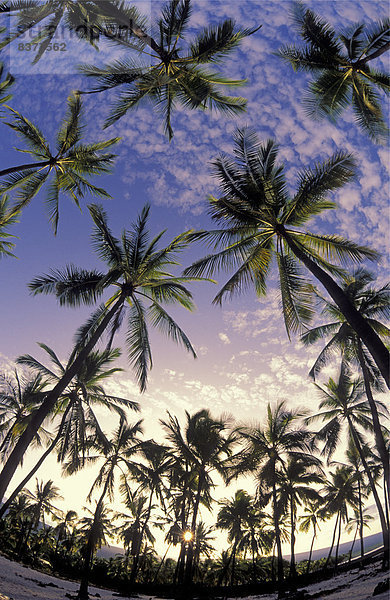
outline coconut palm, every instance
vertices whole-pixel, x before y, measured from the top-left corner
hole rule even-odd
[[[57,270],[48,275],[37,278],[29,285],[33,293],[55,294],[62,305],[94,304],[108,288],[114,287],[113,294],[92,316],[86,325],[79,332],[77,347],[72,361],[58,382],[46,397],[16,445],[0,475],[0,502],[17,467],[33,437],[43,421],[55,406],[60,396],[80,370],[87,357],[103,334],[111,327],[110,346],[114,335],[127,313],[127,343],[129,358],[134,369],[141,391],[145,391],[148,371],[153,364],[147,324],[148,316],[152,325],[196,356],[189,339],[165,309],[162,304],[178,304],[189,310],[193,309],[192,295],[184,285],[195,278],[173,276],[167,272],[168,268],[176,264],[176,255],[188,246],[188,234],[180,234],[165,248],[158,247],[163,232],[150,241],[147,229],[149,206],[145,207],[132,230],[123,231],[121,241],[114,237],[109,229],[106,215],[101,207],[92,204],[89,208],[94,221],[93,242],[98,255],[108,264],[107,272],[81,269],[72,265],[67,267],[63,271]],[[147,308],[144,301],[150,303]]]
[[[290,457],[281,473],[280,492],[282,504],[290,511],[290,524],[291,528],[290,543],[291,552],[290,563],[290,578],[294,579],[297,575],[295,559],[295,548],[298,507],[311,502],[318,502],[321,496],[318,490],[312,484],[321,484],[324,480],[319,461],[313,456],[308,455],[297,458]]]
[[[338,554],[341,532],[342,522],[347,523],[349,519],[348,514],[349,507],[356,511],[358,501],[356,493],[355,477],[352,469],[346,466],[336,467],[336,471],[330,473],[330,478],[325,485],[321,493],[326,504],[326,508],[329,515],[336,515],[336,519],[330,549],[324,567],[327,568],[333,549],[337,532],[335,563],[335,570],[337,570]]]
[[[15,14],[16,18],[15,28],[9,31],[0,44],[0,49],[29,32],[33,36],[30,41],[31,45],[36,45],[37,52],[33,60],[33,64],[39,61],[46,50],[50,50],[50,45],[55,42],[60,25],[64,23],[67,28],[81,40],[85,40],[97,49],[98,36],[107,34],[106,16],[102,13],[99,0],[94,1],[90,0],[65,0],[37,2],[33,0],[17,0],[0,4],[0,13]],[[129,21],[139,17],[136,9],[122,6],[121,12]],[[34,33],[38,28],[38,33]]]
[[[8,198],[5,194],[0,197],[0,258],[7,256],[16,256],[12,253],[15,243],[10,239],[16,237],[8,232],[7,228],[18,222],[20,211],[11,210]]]
[[[140,551],[150,519],[153,506],[154,497],[159,500],[164,507],[164,496],[166,489],[163,479],[168,472],[172,465],[172,461],[167,452],[168,448],[151,440],[143,443],[139,453],[140,457],[146,462],[133,462],[130,466],[131,478],[139,484],[138,493],[148,492],[148,501],[146,513],[142,521],[142,526],[139,533],[139,551],[134,554],[134,556],[130,578],[130,584],[135,582],[139,565]]]
[[[358,510],[354,510],[354,516],[349,518],[345,528],[347,533],[350,534],[354,531],[354,536],[349,553],[349,562],[351,561],[356,540],[358,533],[360,532],[361,553],[360,556],[362,560],[364,557],[364,546],[363,533],[364,527],[370,529],[370,522],[374,519],[373,516],[368,513],[368,509],[363,509],[362,511]],[[361,567],[362,569],[362,562]]]
[[[386,19],[369,25],[356,24],[338,35],[329,24],[311,10],[305,8],[302,2],[294,2],[293,19],[300,35],[306,44],[303,48],[287,46],[281,48],[277,54],[293,65],[294,70],[303,70],[314,74],[314,79],[309,86],[309,94],[304,100],[308,114],[316,119],[327,117],[334,121],[351,104],[357,122],[369,136],[382,142],[388,131],[381,106],[378,91],[388,94],[390,90],[390,79],[388,74],[372,67],[370,62],[390,49],[390,20]]]
[[[40,405],[45,395],[45,391],[47,386],[47,382],[40,373],[32,377],[20,376],[16,369],[11,377],[2,373],[0,376],[0,454],[2,462],[5,462],[17,441],[26,429],[34,413]],[[41,443],[41,437],[45,435],[45,430],[41,427],[35,433],[31,441],[39,446]]]
[[[167,434],[167,438],[170,443],[172,456],[178,458],[186,468],[189,467],[191,473],[195,476],[191,515],[187,514],[186,526],[192,534],[192,539],[188,541],[188,548],[186,553],[185,580],[187,584],[191,583],[193,572],[193,558],[194,546],[193,539],[196,529],[198,516],[201,500],[207,503],[211,500],[210,491],[213,485],[211,474],[214,470],[226,479],[232,448],[236,441],[236,435],[228,431],[229,423],[227,418],[214,419],[208,409],[202,409],[191,416],[186,410],[186,425],[183,431],[177,418],[168,413],[168,421],[160,421]],[[182,554],[184,553],[185,541],[182,542]]]
[[[360,369],[364,380],[364,387],[371,411],[377,449],[381,458],[388,491],[390,488],[389,458],[379,417],[376,402],[373,396],[373,390],[382,391],[380,374],[373,363],[361,339],[347,321],[342,313],[336,305],[317,294],[318,302],[323,314],[330,318],[330,322],[311,329],[303,334],[301,339],[305,345],[310,345],[321,339],[328,338],[327,343],[320,353],[309,373],[315,379],[321,370],[336,354],[341,353],[346,360]],[[387,340],[390,335],[390,330],[382,321],[390,318],[390,288],[389,284],[377,289],[370,285],[374,280],[373,275],[366,270],[361,268],[351,275],[346,277],[341,286],[347,296],[359,312],[382,339]]]
[[[231,552],[225,566],[225,570],[221,572],[219,583],[220,585],[231,564],[231,576],[230,585],[234,585],[236,555],[238,550],[244,539],[247,532],[248,521],[251,522],[251,517],[255,510],[254,505],[255,499],[244,490],[238,489],[232,499],[225,499],[219,502],[220,508],[217,515],[216,527],[228,531],[228,542],[232,544]],[[256,514],[256,518],[260,515]]]
[[[331,378],[324,387],[315,384],[322,398],[319,406],[320,412],[306,418],[306,423],[311,423],[320,419],[325,423],[315,437],[325,442],[321,453],[328,458],[328,462],[336,449],[341,437],[343,422],[347,425],[348,436],[352,441],[358,452],[367,475],[378,512],[381,524],[384,548],[384,565],[387,564],[389,551],[389,534],[385,516],[373,474],[368,464],[363,448],[365,444],[361,429],[371,432],[373,428],[372,424],[370,407],[367,401],[363,400],[364,392],[364,387],[361,380],[352,378],[345,362],[341,365],[340,373],[337,382]],[[376,403],[381,411],[380,416],[387,415],[388,411],[383,403]]]
[[[313,535],[310,547],[309,555],[306,569],[306,573],[310,573],[310,568],[314,544],[316,539],[318,530],[320,529],[319,524],[321,521],[325,521],[327,517],[323,500],[320,498],[308,502],[305,507],[305,511],[299,519],[300,523],[299,530],[307,534],[312,527],[313,531]]]
[[[132,425],[128,425],[124,419],[121,419],[119,425],[113,434],[112,439],[96,439],[93,445],[103,459],[103,463],[88,495],[88,501],[96,489],[102,488],[101,494],[97,503],[94,515],[94,522],[91,528],[87,541],[84,559],[84,567],[78,597],[81,600],[88,600],[88,581],[94,549],[96,548],[94,528],[96,523],[101,519],[105,497],[107,496],[111,502],[114,496],[115,476],[117,470],[123,472],[129,468],[131,459],[138,451],[141,443],[139,436],[142,431],[141,420]],[[87,462],[91,461],[95,462],[96,457],[86,457]]]
[[[84,541],[84,564],[86,570],[86,563],[89,558],[88,569],[88,573],[91,567],[94,554],[102,545],[107,543],[108,538],[112,537],[115,529],[112,521],[111,510],[105,507],[104,503],[97,502],[96,509],[92,511],[85,507],[83,508],[90,514],[81,518],[78,530]],[[85,598],[88,600],[88,591],[87,591],[85,596],[81,596],[79,591],[79,598]],[[88,590],[88,583],[87,584],[87,590]]]
[[[46,200],[49,211],[49,218],[56,233],[59,217],[59,199],[61,194],[69,195],[78,207],[86,192],[101,197],[109,198],[110,196],[105,190],[94,185],[89,180],[90,176],[109,172],[115,155],[103,151],[118,142],[120,138],[114,138],[90,144],[81,143],[82,133],[81,117],[82,113],[82,103],[78,94],[71,94],[68,99],[68,110],[56,137],[56,149],[51,150],[49,144],[38,127],[14,109],[8,107],[13,119],[5,123],[16,132],[28,148],[20,151],[32,155],[37,161],[6,168],[0,171],[0,194],[16,189],[16,201],[10,209],[10,217],[17,213],[30,202],[44,184],[48,183],[48,191]]]
[[[78,517],[77,513],[73,510],[70,510],[65,513],[60,515],[53,515],[54,520],[57,524],[54,529],[57,537],[56,545],[55,550],[57,554],[60,543],[64,544],[68,541],[77,521]]]
[[[59,404],[56,408],[56,416],[61,416],[56,432],[45,451],[27,474],[0,508],[0,519],[12,501],[38,470],[49,455],[56,449],[58,461],[63,463],[68,462],[68,472],[82,468],[91,438],[102,435],[100,423],[95,410],[102,407],[115,412],[121,417],[125,417],[124,408],[139,411],[139,403],[107,394],[102,384],[106,379],[122,369],[116,368],[108,368],[114,360],[120,356],[120,351],[116,349],[101,351],[92,351],[86,358],[79,372],[60,397]],[[74,354],[68,359],[68,364],[64,366],[51,348],[44,344],[38,344],[52,360],[54,366],[50,369],[29,354],[18,357],[17,362],[28,367],[54,385],[64,376],[67,368],[74,358]]]
[[[242,453],[238,455],[236,469],[237,475],[244,471],[251,471],[256,473],[256,478],[260,485],[265,491],[270,490],[268,496],[272,504],[272,517],[277,551],[278,579],[279,585],[283,583],[284,576],[283,569],[282,544],[280,523],[282,510],[282,504],[278,496],[278,490],[280,479],[280,469],[286,466],[288,460],[293,458],[305,460],[312,449],[312,435],[304,426],[297,427],[297,421],[305,414],[299,410],[288,410],[283,401],[272,407],[268,403],[266,422],[264,426],[244,427],[240,429],[240,433],[247,442],[247,446]]]
[[[113,108],[105,126],[110,125],[148,98],[163,116],[165,132],[171,140],[173,135],[171,116],[176,104],[192,109],[214,108],[228,114],[236,114],[245,110],[246,100],[241,97],[226,96],[221,91],[222,86],[238,86],[246,82],[239,80],[233,80],[218,73],[204,68],[206,64],[216,65],[238,45],[242,39],[254,33],[259,28],[236,31],[233,20],[227,20],[215,27],[210,27],[200,32],[192,42],[184,44],[185,32],[189,25],[191,6],[190,0],[171,0],[163,7],[161,17],[155,26],[156,36],[152,37],[136,22],[130,26],[132,34],[148,48],[143,51],[148,59],[144,63],[131,58],[117,61],[102,68],[84,64],[80,69],[83,74],[96,79],[98,83],[91,92],[100,92],[122,86],[123,91]],[[129,22],[112,3],[101,0],[99,5],[118,22],[128,27]]]
[[[339,151],[326,161],[298,173],[299,184],[297,193],[290,198],[283,167],[277,165],[277,146],[273,140],[260,144],[255,133],[247,129],[238,129],[235,135],[235,160],[223,155],[214,161],[215,174],[219,181],[222,193],[221,198],[209,197],[209,213],[222,227],[216,230],[195,232],[192,238],[206,241],[216,249],[222,246],[220,250],[195,262],[184,273],[194,275],[211,274],[221,269],[232,267],[236,270],[214,299],[214,303],[221,303],[224,298],[247,289],[252,283],[258,296],[266,295],[266,282],[274,257],[278,266],[283,314],[287,332],[301,330],[308,325],[313,315],[312,296],[313,289],[301,270],[300,262],[321,283],[372,355],[388,385],[390,368],[389,352],[377,334],[353,305],[333,277],[344,272],[329,261],[359,261],[365,258],[373,260],[378,256],[376,252],[333,234],[328,236],[299,229],[313,217],[336,206],[328,197],[331,191],[341,188],[354,174],[355,162],[351,155]]]
[[[27,489],[22,491],[29,501],[30,523],[24,542],[24,547],[27,547],[29,537],[30,537],[32,530],[37,528],[41,521],[44,531],[45,529],[45,515],[58,516],[59,512],[57,508],[53,505],[53,501],[63,498],[59,493],[59,488],[55,486],[52,480],[45,482],[36,479],[36,485],[35,492],[32,492]]]

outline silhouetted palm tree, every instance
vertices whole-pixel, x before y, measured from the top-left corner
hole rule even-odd
[[[358,123],[373,139],[382,141],[389,134],[380,103],[380,96],[376,90],[389,94],[390,88],[389,74],[374,69],[369,63],[390,49],[390,20],[386,19],[369,25],[355,24],[339,36],[326,21],[312,11],[305,8],[303,3],[295,1],[293,15],[295,24],[306,45],[302,48],[291,46],[282,47],[277,54],[292,64],[294,70],[304,70],[314,74],[316,78],[309,84],[309,94],[304,100],[308,114],[315,118],[329,117],[334,122],[347,106],[351,105]]]
[[[91,305],[109,288],[113,289],[113,294],[92,316],[85,326],[80,329],[74,357],[59,381],[47,395],[16,445],[0,475],[0,503],[15,471],[33,437],[68,385],[83,367],[84,362],[102,335],[111,328],[111,333],[108,346],[112,344],[113,337],[127,312],[127,345],[130,362],[133,366],[141,391],[145,390],[148,372],[152,365],[152,357],[148,331],[148,317],[151,324],[176,342],[181,344],[195,357],[195,352],[187,336],[165,309],[162,304],[180,305],[189,310],[193,310],[192,296],[184,284],[195,279],[191,277],[175,277],[166,270],[176,264],[176,256],[189,245],[187,233],[180,234],[165,248],[157,247],[163,232],[150,241],[147,229],[149,207],[145,207],[131,231],[124,230],[120,241],[113,236],[108,226],[106,214],[100,206],[92,205],[90,209],[95,225],[93,236],[94,247],[99,255],[108,265],[107,272],[81,269],[72,265],[66,267],[64,271],[56,270],[49,275],[36,278],[29,286],[33,293],[55,294],[62,305],[78,306],[82,304]]]
[[[81,143],[82,135],[82,127],[80,122],[82,106],[79,94],[73,94],[68,97],[68,110],[56,138],[56,150],[51,150],[47,141],[39,128],[15,110],[9,107],[13,117],[12,121],[5,123],[18,134],[26,145],[28,149],[20,151],[30,154],[39,161],[6,168],[0,171],[0,175],[3,179],[0,183],[0,194],[16,189],[16,201],[10,210],[12,215],[21,211],[39,191],[44,184],[50,180],[46,202],[49,209],[49,218],[56,234],[58,225],[59,213],[59,198],[62,193],[70,196],[77,206],[87,192],[96,196],[109,198],[110,196],[105,190],[90,183],[88,176],[110,172],[115,154],[102,152],[119,141],[119,137],[104,141],[88,144]]]
[[[185,32],[188,26],[191,10],[191,0],[170,0],[162,10],[162,15],[155,27],[156,37],[151,37],[144,28],[130,23],[131,32],[149,49],[144,51],[148,58],[144,63],[130,59],[119,60],[102,68],[88,65],[81,66],[81,72],[87,76],[96,78],[98,83],[92,91],[96,92],[123,87],[123,91],[106,122],[107,126],[112,124],[145,99],[149,99],[162,115],[164,122],[164,129],[170,140],[173,135],[171,116],[176,104],[180,104],[187,108],[196,109],[214,108],[228,114],[236,114],[245,110],[246,100],[241,97],[226,96],[221,91],[221,87],[243,85],[244,81],[234,80],[204,68],[206,64],[216,65],[240,43],[242,39],[254,33],[258,28],[236,31],[233,20],[225,20],[221,25],[209,27],[203,31],[184,49]],[[116,21],[128,27],[129,21],[112,2],[100,0],[100,7]]]
[[[310,219],[337,205],[327,198],[331,191],[342,188],[354,175],[355,163],[352,155],[338,152],[326,161],[298,172],[299,185],[297,192],[292,198],[289,193],[283,166],[277,166],[277,146],[272,139],[262,145],[252,131],[245,129],[235,132],[235,160],[223,155],[214,161],[215,174],[220,183],[222,197],[209,197],[209,214],[223,228],[215,230],[195,232],[191,238],[205,241],[219,251],[197,261],[185,270],[186,274],[196,275],[211,274],[230,267],[236,270],[214,299],[214,303],[221,303],[224,297],[244,290],[253,285],[258,296],[266,295],[266,282],[274,258],[278,266],[282,307],[287,332],[301,330],[309,324],[313,315],[313,287],[302,272],[300,262],[321,283],[374,358],[386,382],[390,385],[390,368],[389,351],[377,334],[356,308],[333,277],[345,272],[330,261],[359,261],[365,258],[372,260],[378,256],[376,252],[335,235],[321,235],[301,229]]]

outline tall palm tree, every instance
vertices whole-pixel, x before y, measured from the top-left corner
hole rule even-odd
[[[127,343],[130,362],[133,366],[141,391],[145,391],[148,371],[153,364],[147,324],[148,316],[152,325],[196,356],[189,339],[165,309],[162,304],[178,304],[189,310],[193,309],[192,295],[184,285],[195,278],[173,276],[166,270],[176,264],[176,256],[189,245],[188,234],[181,234],[164,248],[159,248],[159,242],[163,232],[150,241],[147,229],[149,206],[145,207],[132,230],[123,231],[121,241],[114,237],[108,227],[106,214],[101,207],[92,204],[89,208],[94,221],[93,242],[99,257],[108,264],[107,272],[81,269],[74,266],[68,266],[63,271],[57,270],[48,275],[37,278],[29,285],[33,293],[55,294],[62,305],[77,306],[81,304],[91,305],[104,294],[107,288],[114,288],[113,295],[99,307],[79,333],[77,346],[73,359],[56,385],[46,396],[18,441],[0,475],[0,502],[3,497],[7,487],[31,440],[43,421],[53,409],[61,395],[82,367],[87,357],[103,334],[111,327],[110,348],[113,336],[127,314],[128,318]],[[145,300],[150,306],[145,307]]]
[[[56,516],[59,514],[58,509],[53,505],[53,501],[63,498],[59,493],[59,488],[55,486],[52,480],[45,482],[36,480],[36,487],[35,492],[30,492],[28,489],[24,490],[24,494],[30,502],[29,506],[30,518],[30,526],[26,534],[24,545],[26,547],[30,536],[33,529],[37,528],[41,521],[44,531],[45,529],[45,515]]]
[[[270,490],[269,495],[272,505],[272,514],[278,562],[278,581],[281,586],[284,579],[283,567],[282,544],[280,526],[282,507],[278,494],[278,486],[280,479],[280,468],[286,466],[288,459],[295,458],[305,460],[312,449],[312,434],[305,428],[297,425],[297,421],[305,414],[299,410],[291,410],[287,409],[284,402],[280,402],[273,407],[268,403],[266,422],[264,426],[244,427],[240,429],[240,433],[247,442],[247,446],[242,453],[237,456],[236,473],[247,471],[256,472],[256,478],[263,487]]]
[[[81,123],[82,103],[78,94],[69,95],[67,113],[57,134],[55,150],[51,150],[49,144],[38,127],[14,109],[8,107],[13,119],[6,124],[15,131],[28,148],[20,152],[31,154],[36,160],[34,162],[10,167],[0,170],[0,194],[16,189],[16,201],[10,209],[10,217],[19,212],[39,191],[44,184],[48,183],[47,203],[49,211],[49,218],[56,233],[59,217],[59,194],[68,194],[77,205],[87,192],[100,197],[111,197],[105,190],[94,185],[89,180],[89,176],[110,172],[115,155],[103,151],[118,142],[120,138],[114,138],[99,142],[87,144],[82,143],[82,127]]]
[[[291,456],[281,473],[280,492],[282,504],[290,511],[290,525],[291,529],[290,542],[291,553],[290,562],[290,578],[295,579],[297,575],[295,557],[295,549],[297,518],[297,508],[303,504],[306,505],[311,502],[318,502],[320,498],[319,490],[312,486],[315,484],[321,484],[324,480],[320,462],[313,456],[308,455],[297,458]]]
[[[340,541],[342,522],[348,523],[348,508],[350,507],[354,510],[356,510],[358,500],[357,499],[355,481],[353,470],[346,466],[336,467],[336,471],[330,473],[330,479],[325,485],[321,493],[326,503],[327,511],[329,515],[336,515],[336,519],[330,549],[324,567],[327,567],[331,556],[337,533],[335,563],[335,570],[337,570],[339,545]]]
[[[300,35],[306,44],[302,49],[292,46],[285,46],[279,50],[278,55],[289,62],[295,70],[303,70],[314,74],[315,78],[309,85],[309,94],[304,100],[308,114],[315,118],[327,117],[334,121],[347,106],[351,105],[358,123],[373,139],[383,141],[388,132],[381,106],[378,91],[388,94],[390,90],[390,82],[389,75],[374,68],[369,63],[390,49],[390,20],[386,19],[367,26],[363,24],[355,24],[343,33],[337,34],[329,24],[311,10],[305,8],[303,2],[294,2],[293,18]]]
[[[251,521],[252,513],[255,511],[254,506],[255,499],[244,490],[238,489],[232,499],[225,499],[219,502],[221,507],[218,512],[217,516],[216,527],[228,531],[228,542],[232,544],[231,552],[225,566],[226,568],[221,573],[219,583],[221,583],[231,563],[231,576],[230,585],[234,585],[236,555],[240,545],[245,537],[248,521]]]
[[[72,531],[77,521],[78,517],[77,513],[73,510],[70,510],[65,513],[58,516],[53,514],[54,521],[58,523],[57,524],[54,529],[57,537],[55,552],[58,553],[58,548],[61,543],[65,544],[69,539]]]
[[[309,555],[306,569],[306,573],[310,573],[310,568],[314,544],[316,539],[318,530],[320,529],[319,524],[322,521],[326,520],[326,510],[322,499],[316,499],[313,501],[309,501],[306,505],[304,514],[299,519],[300,523],[299,530],[307,534],[312,527],[313,531],[313,535],[310,547]]]
[[[82,537],[84,544],[83,552],[84,556],[84,565],[89,558],[88,569],[89,572],[94,554],[98,548],[107,543],[108,538],[112,537],[115,529],[112,521],[111,510],[102,503],[98,502],[94,511],[92,511],[85,507],[83,508],[90,514],[81,518],[78,530]],[[81,596],[79,591],[79,597],[88,599],[88,581],[86,595]]]
[[[255,133],[247,129],[239,130],[235,134],[235,160],[223,155],[214,161],[215,174],[219,181],[222,193],[221,198],[209,197],[209,214],[223,227],[216,230],[195,232],[192,237],[199,240],[205,240],[216,249],[222,246],[221,250],[197,261],[184,272],[193,275],[210,274],[231,266],[236,270],[214,299],[214,303],[221,303],[224,297],[246,289],[253,283],[258,296],[266,295],[266,281],[274,257],[278,265],[283,313],[287,331],[297,331],[308,325],[313,315],[312,298],[313,289],[302,272],[300,262],[322,284],[374,358],[386,382],[390,385],[390,369],[389,352],[377,334],[350,301],[333,277],[344,271],[330,262],[334,259],[344,262],[348,260],[359,261],[365,258],[374,260],[378,253],[336,235],[317,234],[299,229],[315,216],[336,205],[327,198],[330,192],[340,188],[354,176],[355,162],[351,155],[338,152],[326,161],[298,172],[299,186],[296,194],[290,198],[283,167],[277,165],[277,146],[273,140],[260,144]]]
[[[172,465],[172,460],[168,454],[167,447],[156,443],[152,440],[144,442],[139,452],[140,457],[146,462],[134,462],[130,464],[130,471],[132,479],[139,484],[138,493],[148,492],[148,502],[139,535],[138,551],[134,555],[130,580],[130,584],[135,582],[139,565],[140,551],[149,523],[152,511],[154,496],[164,505],[164,495],[166,488],[163,478],[167,475]]]
[[[83,466],[89,443],[93,437],[102,436],[100,423],[95,411],[95,407],[106,408],[111,411],[115,411],[119,416],[124,417],[124,408],[139,411],[139,403],[107,394],[102,384],[104,380],[122,369],[114,368],[107,368],[120,354],[118,349],[101,351],[92,351],[86,358],[80,371],[61,396],[56,411],[56,416],[61,416],[56,432],[45,451],[27,474],[0,508],[0,519],[6,511],[13,500],[38,470],[49,455],[56,449],[58,461],[63,463],[69,461],[68,472],[72,469],[77,470]],[[53,364],[52,369],[47,367],[30,355],[24,355],[18,358],[17,363],[25,365],[37,372],[38,376],[55,385],[66,372],[67,366],[62,364],[53,350],[44,344],[38,344],[52,360]],[[72,354],[67,365],[73,361]]]
[[[106,126],[112,124],[145,99],[149,99],[162,115],[164,122],[164,129],[170,140],[173,135],[171,116],[176,104],[192,109],[214,108],[228,114],[236,114],[245,110],[246,100],[241,97],[226,96],[221,91],[221,87],[242,85],[245,81],[233,80],[213,71],[204,69],[205,64],[216,65],[240,43],[242,39],[254,33],[258,28],[236,31],[234,21],[227,20],[215,27],[209,27],[198,34],[195,39],[184,47],[185,32],[188,27],[191,11],[191,0],[171,0],[163,7],[161,17],[152,29],[156,32],[156,37],[151,36],[135,22],[130,25],[131,33],[148,48],[142,51],[147,57],[146,62],[136,61],[131,58],[117,61],[102,68],[88,65],[81,66],[81,73],[97,79],[98,83],[92,92],[100,92],[121,86],[124,88],[106,122]],[[121,11],[110,2],[102,0],[98,3],[102,9],[119,23],[129,26],[129,20],[121,15]]]
[[[317,438],[324,441],[324,447],[321,453],[329,459],[333,454],[340,440],[343,422],[347,425],[348,436],[352,441],[358,452],[368,478],[379,516],[382,530],[384,550],[384,567],[389,561],[389,533],[385,516],[373,474],[367,462],[367,458],[363,450],[364,440],[359,429],[362,428],[367,431],[373,431],[370,408],[368,401],[362,400],[364,389],[361,380],[352,378],[345,362],[341,366],[340,372],[337,382],[330,378],[324,388],[315,384],[322,398],[319,406],[320,412],[306,418],[306,424],[320,419],[325,423],[321,429],[316,435]],[[378,401],[378,406],[383,414],[387,414],[386,406]]]
[[[45,395],[45,391],[47,387],[47,382],[40,373],[32,377],[24,376],[20,376],[16,369],[15,370],[12,377],[4,374],[0,374],[0,454],[1,462],[5,462],[8,456],[17,442],[18,438],[23,434],[32,418],[34,413],[40,405]],[[39,445],[41,444],[41,436],[46,434],[44,430],[41,426],[35,433],[31,441]]]
[[[180,458],[185,465],[189,465],[190,470],[196,478],[194,482],[194,493],[192,505],[191,518],[188,513],[186,525],[193,536],[195,535],[199,510],[202,498],[207,500],[213,483],[210,475],[214,470],[226,479],[228,466],[233,446],[236,441],[236,435],[228,430],[229,421],[223,418],[214,419],[208,409],[202,409],[191,416],[186,410],[186,425],[183,433],[179,420],[168,413],[168,421],[160,421],[167,434],[167,438],[170,442],[172,455]],[[185,577],[185,583],[191,584],[193,572],[193,558],[194,546],[193,537],[188,543],[188,549],[186,554]],[[185,542],[182,543],[182,550],[184,551]]]
[[[87,499],[90,500],[93,493],[97,488],[102,488],[101,494],[97,503],[94,515],[94,523],[99,521],[103,510],[104,502],[106,496],[112,501],[114,494],[115,475],[117,470],[123,472],[129,468],[131,459],[138,451],[141,443],[139,436],[142,432],[141,421],[129,426],[124,419],[121,419],[117,428],[114,432],[111,440],[106,439],[102,440],[97,439],[94,443],[94,447],[98,450],[104,461],[94,482]],[[93,523],[88,537],[84,559],[84,567],[78,596],[79,600],[88,600],[88,581],[94,549],[96,547],[95,540],[94,525]],[[87,457],[87,461],[95,461],[95,457]]]
[[[310,345],[323,338],[328,338],[327,343],[320,353],[309,373],[315,379],[322,368],[329,363],[330,359],[340,351],[345,360],[359,367],[364,380],[364,387],[371,411],[377,449],[381,458],[388,492],[390,489],[390,477],[389,458],[379,417],[376,402],[373,396],[373,389],[382,391],[380,374],[373,363],[361,339],[347,321],[337,306],[316,293],[323,314],[330,318],[330,322],[311,329],[303,334],[301,339],[305,345]],[[370,285],[374,280],[373,274],[362,268],[345,278],[341,286],[347,296],[359,312],[367,321],[378,336],[385,340],[390,337],[390,330],[381,320],[390,318],[390,284],[377,289]]]

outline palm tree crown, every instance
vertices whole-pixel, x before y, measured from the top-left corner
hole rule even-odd
[[[344,271],[332,261],[359,261],[365,258],[372,260],[377,257],[377,252],[336,235],[320,235],[301,229],[310,219],[336,206],[328,197],[330,192],[340,188],[354,176],[355,161],[351,155],[339,151],[325,162],[298,172],[299,186],[295,195],[290,198],[283,167],[277,165],[277,145],[271,139],[262,145],[250,129],[238,129],[235,135],[234,160],[224,154],[214,161],[215,174],[220,183],[222,194],[219,198],[209,197],[209,215],[223,227],[217,230],[194,232],[192,239],[205,240],[216,250],[222,246],[221,250],[199,260],[185,270],[186,274],[197,275],[210,274],[225,268],[235,268],[234,273],[216,296],[214,302],[221,303],[224,297],[241,291],[253,284],[259,296],[266,294],[266,282],[274,257],[278,266],[283,314],[287,332],[298,331],[307,326],[313,315],[313,288],[302,272],[300,262],[321,282],[354,329],[360,332],[387,381],[389,381],[389,352],[375,332],[358,312],[332,277]]]
[[[148,98],[163,116],[165,133],[172,139],[171,114],[177,103],[187,108],[213,108],[229,114],[235,114],[245,110],[246,101],[244,98],[227,96],[221,93],[221,86],[238,86],[246,82],[239,80],[232,80],[212,71],[205,69],[203,65],[218,63],[247,36],[252,34],[259,28],[236,31],[233,20],[227,20],[215,27],[209,27],[202,32],[184,49],[184,35],[188,25],[191,12],[191,0],[171,0],[163,9],[161,17],[154,28],[156,32],[155,38],[148,35],[139,27],[132,27],[132,34],[149,47],[146,53],[148,60],[146,64],[133,59],[119,60],[102,68],[87,65],[81,66],[81,73],[97,79],[98,85],[91,91],[99,92],[120,86],[124,88],[106,123],[107,126],[119,119],[129,110]],[[111,13],[120,23],[123,19],[119,10],[109,6],[108,2],[102,2],[103,6],[107,4],[107,14]]]
[[[309,85],[309,94],[304,100],[309,115],[315,118],[328,117],[334,121],[346,107],[351,104],[358,124],[374,139],[381,140],[387,135],[388,131],[380,103],[380,97],[375,88],[388,94],[390,90],[390,76],[369,66],[369,62],[390,49],[390,22],[387,18],[368,27],[363,24],[356,24],[340,35],[336,34],[332,27],[300,2],[294,2],[293,19],[306,46],[301,49],[294,46],[285,46],[279,50],[278,55],[292,64],[294,70],[302,69],[318,75]]]
[[[68,99],[68,111],[57,134],[55,150],[51,150],[47,141],[39,128],[15,110],[9,107],[14,119],[6,124],[10,127],[20,136],[27,146],[27,150],[20,150],[33,156],[39,161],[0,170],[0,177],[4,178],[0,184],[0,194],[16,189],[16,203],[9,209],[11,216],[28,204],[46,182],[50,182],[46,201],[49,209],[49,218],[56,233],[59,216],[59,197],[61,193],[69,195],[78,207],[79,202],[87,193],[106,198],[111,196],[104,190],[90,183],[88,176],[109,173],[115,154],[102,152],[107,148],[118,142],[120,138],[114,138],[104,141],[88,144],[81,143],[82,135],[81,115],[82,103],[78,94],[73,94]]]

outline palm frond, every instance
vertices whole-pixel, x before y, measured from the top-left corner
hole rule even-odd
[[[59,301],[60,305],[65,305],[77,307],[82,304],[90,304],[96,301],[99,296],[102,292],[98,285],[104,276],[104,274],[94,270],[89,271],[70,265],[61,270],[52,270],[50,275],[45,275],[33,279],[28,286],[33,295],[41,293],[46,294],[54,294]]]
[[[13,121],[4,123],[15,131],[31,149],[32,154],[36,154],[50,160],[51,156],[48,144],[40,129],[17,111],[15,109],[9,108],[14,118]]]
[[[294,23],[301,36],[308,44],[325,52],[336,58],[341,51],[341,46],[338,40],[335,32],[330,25],[321,19],[320,17],[310,10],[305,8],[303,2],[293,2],[293,7],[291,14]]]
[[[197,37],[195,41],[191,44],[190,49],[191,57],[199,63],[208,62],[214,62],[218,61],[225,56],[246,37],[253,34],[261,28],[261,26],[251,29],[246,29],[242,31],[234,31],[235,25],[233,20],[229,19],[217,26],[212,26],[203,30]]]
[[[344,109],[349,105],[351,98],[351,81],[352,69],[344,71],[334,70],[326,70],[313,81],[309,85],[309,94],[303,98],[303,105],[308,116],[316,120],[324,118],[328,118],[334,122]]]
[[[364,53],[367,57],[375,51],[383,48],[390,43],[390,19],[386,18],[375,23],[371,25],[367,28],[365,32],[366,44],[364,49]]]
[[[80,140],[82,129],[80,125],[80,118],[82,106],[81,99],[79,94],[71,94],[68,99],[67,113],[57,134],[57,148],[61,155],[68,151],[71,148]]]
[[[169,337],[176,343],[181,343],[186,350],[192,354],[195,359],[196,357],[196,353],[189,339],[182,329],[177,324],[168,313],[164,310],[162,306],[155,302],[154,301],[148,309],[152,320],[152,324]]]
[[[277,257],[279,272],[282,310],[286,328],[288,334],[300,331],[308,325],[314,316],[312,288],[306,279],[302,276],[296,259],[288,255],[283,255],[278,253]]]
[[[388,138],[389,130],[385,121],[379,101],[379,97],[371,85],[360,77],[354,77],[353,82],[352,104],[356,120],[366,133],[374,140],[383,143]]]
[[[108,225],[107,215],[102,206],[94,204],[90,204],[88,208],[95,225],[92,235],[92,243],[94,249],[102,260],[107,261],[111,267],[118,267],[123,261],[124,257],[120,245],[119,240],[114,237]]]
[[[365,259],[372,261],[377,261],[380,255],[374,250],[366,246],[361,245],[336,235],[318,235],[306,232],[304,233],[296,233],[296,238],[300,240],[303,246],[308,249],[312,249],[329,261],[337,260],[344,265],[350,261],[355,262],[360,262]]]
[[[148,372],[152,366],[152,358],[147,327],[145,310],[141,302],[133,296],[133,305],[129,308],[128,323],[128,329],[126,337],[126,341],[128,352],[129,360],[134,370],[137,381],[141,392],[145,391],[147,382]]]

